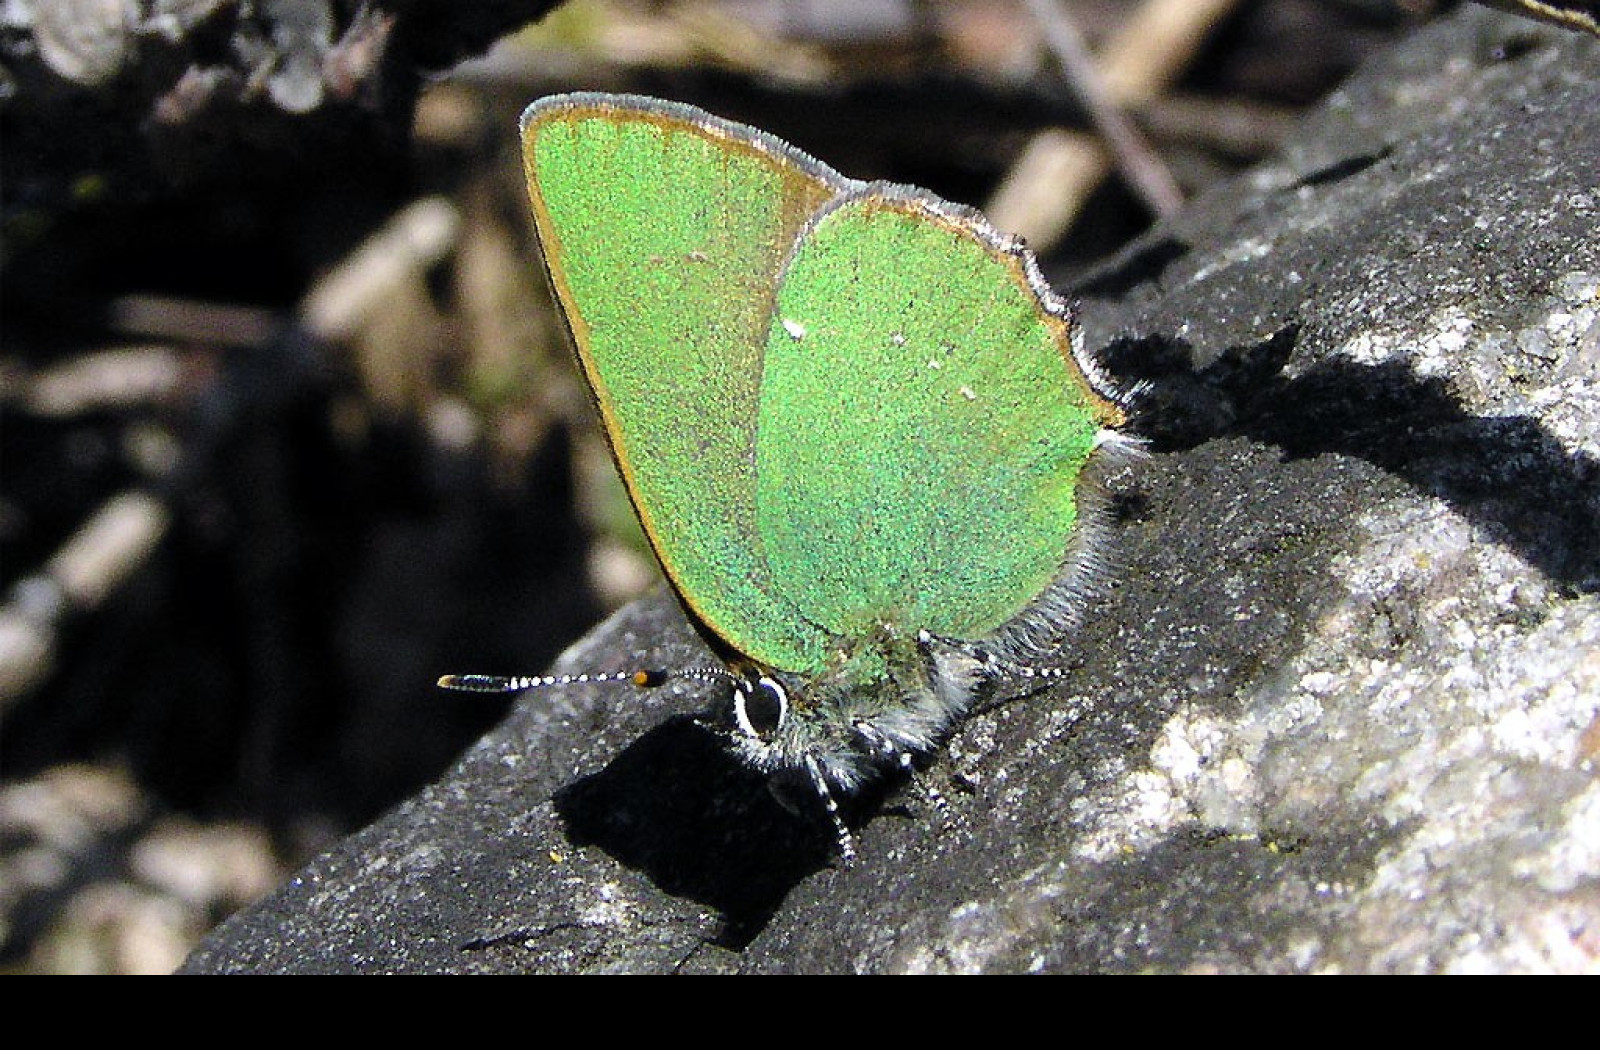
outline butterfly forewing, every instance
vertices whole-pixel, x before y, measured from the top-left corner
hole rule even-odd
[[[547,266],[625,483],[655,550],[679,593],[709,627],[744,654],[777,667],[798,667],[814,660],[821,634],[788,604],[771,577],[756,533],[753,452],[763,357],[779,270],[813,212],[850,182],[777,140],[658,100],[576,95],[535,103],[522,118],[524,158],[535,220]]]

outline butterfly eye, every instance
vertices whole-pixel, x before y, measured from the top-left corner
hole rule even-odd
[[[775,680],[765,675],[737,686],[735,691],[733,709],[735,722],[739,729],[747,735],[764,741],[770,739],[782,726],[787,716],[788,707],[786,690]]]

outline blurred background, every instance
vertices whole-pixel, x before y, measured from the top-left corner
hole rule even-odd
[[[7,972],[169,972],[217,921],[287,878],[308,858],[428,783],[505,712],[508,700],[437,692],[441,672],[536,673],[603,615],[657,583],[547,296],[526,214],[514,127],[529,100],[572,88],[639,92],[687,101],[776,133],[850,176],[905,181],[986,209],[999,227],[1026,235],[1060,291],[1189,197],[1270,154],[1286,128],[1365,56],[1454,5],[1426,0],[578,0],[455,4],[438,0],[0,0],[0,936],[0,963]]]

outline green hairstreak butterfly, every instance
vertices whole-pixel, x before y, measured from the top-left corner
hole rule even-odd
[[[681,104],[630,95],[572,94],[538,100],[522,116],[522,143],[534,221],[550,278],[628,493],[673,588],[726,666],[677,673],[731,685],[719,723],[737,757],[768,776],[780,799],[820,798],[847,861],[854,849],[835,799],[933,749],[984,692],[1003,678],[1045,675],[1097,566],[1095,470],[1129,440],[1114,432],[1124,416],[1109,382],[1075,350],[1071,310],[1047,288],[1031,254],[974,212],[908,186],[851,180],[773,136]],[[567,679],[447,676],[443,686],[508,691]],[[586,676],[586,680],[656,680],[656,674]]]

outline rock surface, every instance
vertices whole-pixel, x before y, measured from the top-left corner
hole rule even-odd
[[[834,867],[826,835],[788,815],[688,717],[704,704],[690,689],[567,688],[529,696],[445,778],[222,927],[187,961],[187,972],[1514,971],[1600,969],[1600,271],[1600,41],[1466,9],[1361,72],[1304,127],[1277,162],[1206,196],[1080,286],[1087,337],[1116,376],[1150,383],[1140,421],[1153,455],[1116,479],[1120,571],[1071,647],[1072,673],[1056,688],[992,707],[965,722],[925,775],[952,803],[944,821],[911,790],[895,786],[854,810],[862,863]],[[566,655],[558,671],[697,665],[707,657],[665,595],[630,607]]]

